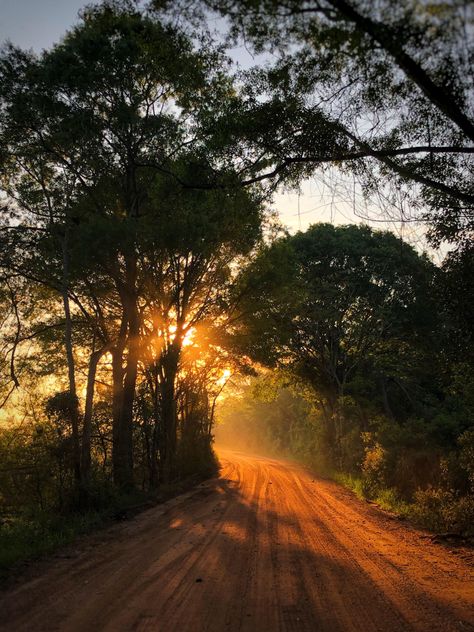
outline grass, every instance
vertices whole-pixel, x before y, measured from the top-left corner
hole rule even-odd
[[[407,518],[411,516],[412,511],[411,510],[412,506],[408,503],[399,498],[395,490],[391,488],[379,490],[374,499],[374,501],[380,508],[394,513],[401,517]]]
[[[349,474],[339,472],[335,472],[329,477],[342,486],[351,490],[359,499],[368,500],[374,503],[383,510],[388,511],[404,518],[408,518],[412,517],[413,505],[401,499],[394,488],[377,489],[374,493],[370,493],[364,480],[360,477]]]
[[[137,492],[126,495],[106,494],[101,490],[99,507],[90,511],[61,513],[34,512],[0,518],[0,584],[4,584],[8,579],[26,563],[43,557],[71,544],[81,536],[109,526],[118,520],[127,519],[152,506],[167,500],[191,489],[208,476],[191,476],[172,484],[164,485],[152,494]]]
[[[364,486],[362,479],[349,474],[344,473],[340,472],[335,472],[329,477],[333,480],[342,486],[351,490],[360,499],[365,499]]]
[[[66,516],[56,515],[48,516],[40,514],[27,517],[19,516],[4,522],[0,529],[0,582],[8,578],[11,569],[20,563],[41,557],[71,543],[79,536],[102,527],[111,522],[111,516],[103,512],[94,511],[81,514],[73,514]]]

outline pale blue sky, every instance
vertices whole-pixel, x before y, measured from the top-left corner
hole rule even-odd
[[[37,51],[48,47],[59,40],[64,31],[77,20],[77,15],[80,8],[87,3],[82,0],[0,0],[0,39],[2,43],[9,38],[13,43],[25,48],[32,48]]]

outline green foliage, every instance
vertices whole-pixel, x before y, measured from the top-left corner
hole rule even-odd
[[[12,568],[17,564],[28,560],[35,559],[45,554],[51,553],[60,548],[73,542],[78,536],[89,532],[103,526],[106,522],[104,515],[96,513],[88,513],[66,517],[55,516],[48,513],[34,518],[22,518],[10,520],[3,520],[0,526],[0,581],[7,579]]]
[[[355,413],[352,403],[367,405],[389,417],[406,418],[413,413],[413,402],[420,413],[436,399],[436,393],[429,382],[431,377],[436,380],[436,342],[433,335],[437,312],[432,294],[435,266],[390,233],[377,232],[366,227],[313,225],[307,232],[281,238],[264,249],[245,273],[241,282],[246,302],[240,330],[236,330],[235,345],[254,359],[270,367],[283,367],[308,385],[314,387],[329,429],[333,427],[334,440],[340,443],[338,426]]]
[[[121,494],[108,482],[98,480],[90,485],[90,497],[94,500],[87,509],[79,512],[72,506],[60,512],[47,508],[40,510],[35,506],[24,507],[22,513],[0,515],[0,581],[7,580],[13,570],[22,563],[42,557],[74,542],[80,536],[110,525],[115,520],[128,515],[132,515],[152,502],[156,502],[156,496],[151,496],[144,493],[136,492],[127,495]],[[168,491],[168,497],[181,492],[181,488],[176,486]]]
[[[446,533],[460,533],[471,537],[474,533],[474,499],[473,495],[458,496],[451,490],[430,487],[416,492],[413,504],[410,509],[410,514],[413,519],[422,525],[434,531]]]
[[[179,479],[186,479],[190,477],[205,478],[210,478],[217,475],[219,468],[219,464],[214,451],[207,438],[202,436],[193,441],[189,437],[180,442],[176,459],[177,461],[177,470],[179,474]]]
[[[116,489],[139,487],[135,501],[183,479],[216,474],[217,464],[212,448],[214,414],[223,376],[235,369],[250,376],[253,362],[278,372],[243,384],[241,397],[228,398],[221,411],[220,438],[235,446],[295,457],[325,473],[339,476],[358,493],[434,526],[469,531],[474,489],[474,383],[472,343],[472,167],[467,139],[474,139],[467,111],[470,49],[456,50],[463,24],[455,6],[421,7],[384,0],[367,16],[367,3],[354,2],[351,16],[340,2],[325,0],[313,9],[291,0],[283,17],[279,1],[225,0],[217,3],[260,49],[290,47],[271,67],[232,77],[224,52],[205,33],[179,26],[156,6],[142,11],[134,1],[118,0],[84,8],[80,22],[54,47],[37,55],[6,44],[0,55],[0,304],[2,315],[1,404],[15,403],[18,420],[0,430],[0,544],[5,562],[48,550],[103,521],[129,502]],[[277,183],[296,184],[322,164],[341,167],[358,180],[366,197],[382,189],[390,203],[409,197],[433,220],[432,241],[448,240],[459,244],[439,269],[394,234],[359,226],[313,225],[307,232],[262,239],[266,205]],[[433,61],[427,70],[422,52]],[[415,71],[407,73],[407,54]]]
[[[474,427],[469,430],[467,430],[459,437],[460,453],[460,464],[462,468],[467,474],[471,490],[474,494]]]
[[[347,188],[347,197],[352,200],[354,181],[365,196],[373,199],[392,217],[393,207],[400,208],[401,218],[405,216],[408,199],[412,202],[412,214],[421,210],[421,216],[430,220],[430,233],[433,243],[447,240],[458,244],[471,241],[473,228],[472,145],[474,138],[471,97],[473,42],[466,34],[472,26],[473,6],[451,2],[439,3],[385,0],[379,2],[324,0],[306,6],[296,0],[203,0],[197,3],[218,11],[230,21],[232,37],[257,51],[271,53],[271,62],[250,71],[249,90],[256,108],[249,108],[247,124],[260,151],[254,150],[258,158],[252,166],[257,173],[294,182],[332,164],[340,173],[351,173]],[[186,10],[187,3],[178,3],[178,11]]]
[[[315,225],[306,232],[284,237],[262,250],[242,280],[253,308],[243,319],[236,343],[261,364],[282,371],[279,380],[270,375],[253,390],[264,395],[266,404],[260,411],[255,403],[239,420],[224,414],[224,420],[252,437],[258,428],[256,442],[311,464],[320,472],[336,477],[360,495],[390,510],[412,517],[426,526],[468,532],[472,498],[472,362],[469,352],[461,355],[462,331],[450,317],[450,301],[440,288],[453,286],[454,268],[442,271],[391,234],[373,231],[367,227]],[[294,422],[283,398],[283,385],[306,403]],[[275,416],[274,404],[284,411]]]
[[[181,367],[198,374],[200,348],[195,345],[193,362],[183,356],[183,339],[197,326],[213,331],[215,348],[225,329],[225,315],[233,309],[231,292],[238,265],[242,266],[261,239],[261,227],[265,212],[259,185],[243,187],[234,157],[215,139],[215,119],[239,98],[223,52],[204,35],[190,34],[160,14],[141,9],[125,0],[85,8],[78,24],[50,49],[36,56],[9,45],[0,53],[0,178],[6,205],[2,214],[0,270],[8,279],[20,277],[37,295],[41,322],[33,322],[25,309],[18,311],[17,320],[32,331],[16,333],[24,355],[28,340],[35,340],[33,370],[44,375],[50,370],[72,395],[86,386],[86,397],[74,407],[64,391],[49,399],[46,407],[48,431],[57,433],[66,470],[73,452],[77,498],[85,495],[97,469],[123,487],[151,487],[196,469],[215,468],[211,447],[212,404],[187,418],[181,407],[182,389],[193,395],[192,385],[182,380]],[[217,376],[208,371],[206,384],[200,384],[200,398],[212,399]],[[99,380],[103,386],[102,401],[96,401]],[[192,427],[191,438],[182,434],[183,427]],[[11,366],[16,360],[11,350]]]
[[[52,395],[46,400],[45,411],[48,416],[55,419],[57,422],[70,420],[79,403],[77,396],[73,395],[68,391],[64,391]]]
[[[364,492],[369,496],[375,496],[378,491],[386,486],[386,451],[380,443],[376,442],[371,444],[371,439],[369,433],[365,433],[364,439],[367,444],[365,450],[365,456],[361,466],[362,476],[363,474]]]

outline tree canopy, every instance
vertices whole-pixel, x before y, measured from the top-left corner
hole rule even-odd
[[[230,23],[232,36],[260,53],[271,52],[270,61],[252,70],[244,119],[256,146],[254,159],[248,166],[254,177],[297,180],[329,165],[335,165],[353,174],[367,194],[390,184],[384,195],[400,209],[400,220],[409,219],[415,210],[431,227],[431,237],[436,244],[443,240],[466,244],[472,236],[472,210],[474,195],[472,188],[474,125],[472,107],[472,6],[461,3],[441,3],[385,0],[376,4],[362,0],[325,0],[303,3],[291,0],[207,0],[204,5],[226,17]]]
[[[6,277],[14,276],[48,288],[47,301],[62,300],[31,336],[63,325],[70,403],[62,410],[72,424],[76,478],[87,479],[90,468],[94,389],[98,365],[111,357],[111,402],[114,476],[119,487],[133,484],[133,423],[136,394],[141,372],[153,370],[154,380],[145,376],[155,396],[153,416],[160,439],[162,480],[174,476],[177,431],[175,389],[183,341],[196,325],[225,313],[225,292],[234,275],[233,263],[248,254],[260,238],[263,208],[256,188],[212,186],[212,148],[207,142],[207,131],[214,112],[232,95],[232,81],[226,73],[226,60],[218,50],[209,46],[198,48],[184,32],[125,3],[106,4],[84,10],[82,21],[57,45],[38,57],[10,46],[5,49],[0,63],[2,80],[0,133],[3,150],[1,166],[3,189],[7,197],[2,226],[2,268]],[[79,414],[77,350],[88,353],[87,383],[82,422]],[[201,184],[197,189],[180,185],[193,179]]]

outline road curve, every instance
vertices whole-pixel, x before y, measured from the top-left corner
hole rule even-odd
[[[333,483],[314,478],[307,470],[291,463],[224,451],[219,453],[222,465],[221,476],[178,498],[147,511],[132,520],[86,539],[74,549],[53,558],[37,576],[14,586],[0,596],[0,629],[10,632],[70,631],[247,632],[437,631],[442,632],[474,630],[474,593],[473,552],[461,549],[451,550],[432,543],[426,535],[384,514]]]

